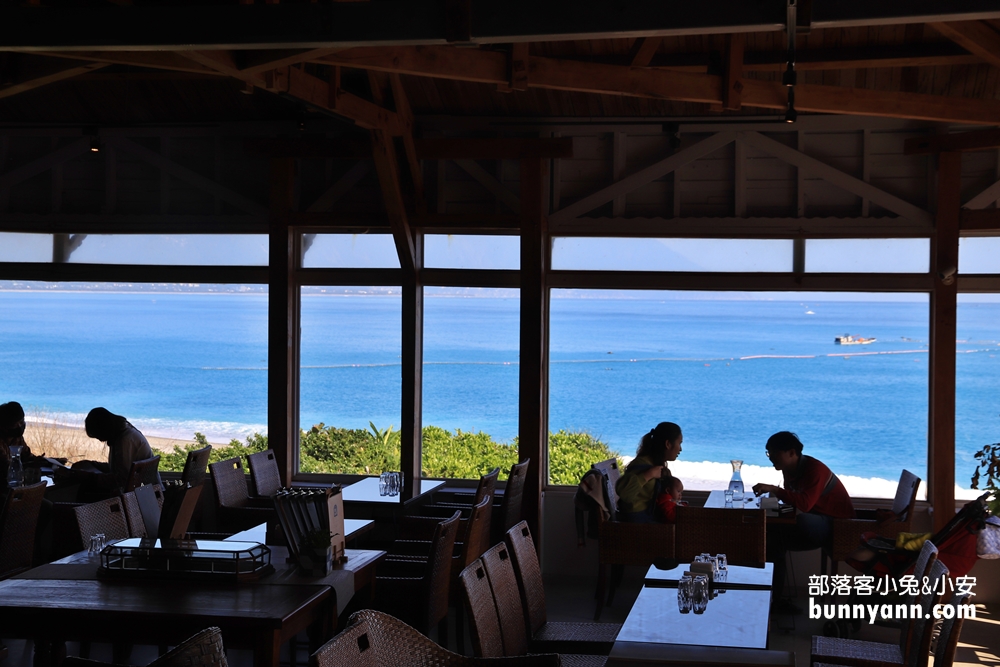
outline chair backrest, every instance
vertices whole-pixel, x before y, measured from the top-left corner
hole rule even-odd
[[[456,511],[449,519],[442,521],[435,527],[428,559],[428,566],[425,572],[425,594],[427,607],[425,617],[426,627],[422,629],[426,634],[447,616],[452,567],[453,552],[461,515],[461,511]]]
[[[158,468],[160,457],[155,456],[150,458],[141,460],[134,461],[131,466],[124,491],[129,492],[135,490],[137,487],[148,484],[162,484],[158,472]]]
[[[957,612],[950,618],[946,618],[943,623],[938,637],[936,649],[934,655],[934,667],[952,667],[957,649],[957,645],[965,618],[965,614],[961,613],[962,607],[968,603],[970,594],[957,589],[948,604]]]
[[[113,540],[124,539],[130,536],[129,529],[121,497],[112,498],[80,506],[73,508],[77,523],[82,545],[85,549],[90,542],[90,537],[97,534],[104,534],[107,540]]]
[[[182,474],[182,482],[193,487],[197,486],[204,482],[208,475],[208,464],[212,448],[211,444],[199,449],[189,451],[187,457]]]
[[[256,496],[271,498],[282,488],[280,473],[273,449],[249,455],[247,457],[251,480]]]
[[[218,627],[211,627],[201,631],[178,645],[149,664],[148,667],[228,667],[221,631]]]
[[[905,523],[909,526],[912,520],[913,510],[915,505],[918,489],[921,479],[909,471],[904,469],[901,474],[892,507],[892,511],[896,514],[898,520]]]
[[[925,540],[915,562],[912,574],[917,580],[922,582],[925,577],[930,578],[930,569],[937,560],[939,551],[936,545],[930,540]],[[916,624],[905,622],[901,625],[900,640],[900,648],[905,654]],[[906,596],[903,601],[908,605],[918,602],[920,596]]]
[[[466,608],[469,613],[469,623],[474,653],[478,657],[492,658],[504,656],[503,643],[496,603],[481,559],[476,559],[459,574],[459,581],[465,598]]]
[[[130,537],[147,537],[148,533],[144,522],[142,516],[140,507],[134,491],[122,494],[121,500],[125,515]]]
[[[906,635],[910,638],[903,650],[904,666],[909,667],[927,667],[929,661],[930,645],[934,620],[931,612],[935,604],[939,602],[942,596],[944,580],[949,575],[949,569],[939,558],[931,565],[926,588],[921,582],[921,594],[917,600],[921,610],[919,618],[908,620],[901,629],[901,636]],[[912,631],[908,630],[907,625],[912,626]]]
[[[217,497],[218,505],[222,507],[233,508],[242,508],[248,504],[249,498],[243,466],[239,456],[229,459],[210,464],[209,469]]]
[[[164,503],[164,495],[161,485],[143,485],[130,492],[124,493],[121,497],[130,537],[156,537],[160,521],[161,510]]]
[[[322,646],[310,656],[310,667],[379,667],[377,648],[373,644],[373,632],[367,619],[356,619],[352,617],[350,625]]]
[[[522,519],[521,511],[524,485],[531,460],[527,459],[512,466],[505,486],[503,499],[500,509],[499,525],[494,527],[494,532],[502,538],[503,534]]]
[[[474,506],[478,505],[484,498],[488,497],[492,500],[495,493],[496,485],[500,470],[498,466],[480,478],[477,488],[473,503]]]
[[[597,470],[601,473],[604,480],[606,496],[608,504],[608,509],[612,520],[617,519],[617,502],[618,498],[616,490],[616,485],[621,476],[617,458],[613,458],[593,464],[591,468]]]
[[[0,514],[0,580],[31,568],[38,517],[46,485],[42,483],[10,489]],[[4,484],[7,480],[0,480]]]
[[[676,551],[676,525],[659,523],[648,524],[613,521],[605,521],[599,525],[599,562],[603,565],[628,565],[649,566],[658,558],[674,558]]]
[[[485,496],[472,510],[467,520],[463,521],[465,528],[464,542],[456,564],[456,574],[480,557],[489,548],[490,528],[493,501],[491,496]]]
[[[527,654],[528,645],[525,624],[525,619],[516,577],[508,548],[503,542],[492,547],[483,555],[482,560],[497,608],[504,648],[504,655],[510,656]]]
[[[762,568],[766,559],[766,539],[765,514],[762,510],[692,507],[680,505],[676,509],[675,557],[682,562],[689,562],[701,553],[725,553],[729,563]]]
[[[204,486],[200,484],[196,486],[185,485],[178,493],[172,495],[170,503],[165,504],[161,515],[157,538],[162,539],[184,539],[197,506]]]
[[[529,637],[534,635],[547,621],[545,595],[542,575],[537,553],[527,522],[521,521],[507,532],[505,540],[513,560],[514,569],[523,606],[525,610],[527,632]]]

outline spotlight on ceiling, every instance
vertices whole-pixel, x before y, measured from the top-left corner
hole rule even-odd
[[[93,134],[90,139],[90,151],[94,153],[100,152],[101,148],[101,144],[99,136]]]

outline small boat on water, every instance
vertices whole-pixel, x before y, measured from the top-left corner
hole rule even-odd
[[[867,345],[877,341],[877,339],[873,337],[869,338],[862,337],[849,334],[835,337],[835,344],[846,345]]]

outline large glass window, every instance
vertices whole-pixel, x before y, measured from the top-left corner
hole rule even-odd
[[[425,235],[424,240],[425,266],[436,268],[471,269],[518,269],[520,265],[520,240],[518,236],[476,235]]]
[[[735,239],[558,237],[553,239],[552,268],[559,270],[707,272],[790,272],[793,264],[793,244],[792,240]]]
[[[959,254],[959,272],[970,274],[1000,274],[1000,237],[968,237],[960,239]]]
[[[626,458],[634,456],[639,439],[660,421],[676,421],[684,431],[683,453],[671,467],[690,489],[720,488],[731,476],[730,459],[744,460],[743,481],[778,483],[781,475],[770,466],[763,449],[768,436],[784,429],[799,433],[806,453],[825,462],[856,496],[891,497],[903,466],[926,480],[928,363],[928,298],[924,295],[779,293],[775,294],[553,290],[551,303],[550,362],[550,430],[587,434]],[[849,333],[853,339],[876,339],[868,343],[842,344]]]
[[[806,241],[805,268],[806,272],[837,273],[926,273],[929,269],[930,241],[924,237],[912,239],[810,239]]]
[[[7,233],[0,233],[0,262],[51,262],[53,254],[53,236],[49,234]]]
[[[398,470],[400,465],[401,381],[401,290],[397,287],[330,287],[301,287],[301,337],[300,422],[301,432],[299,470],[303,472],[374,474],[387,470]]]
[[[305,234],[302,241],[304,268],[399,268],[398,256],[392,236],[388,234]]]
[[[161,265],[230,266],[266,266],[268,262],[268,239],[266,235],[209,234],[205,235],[188,234],[172,235],[98,235],[91,234],[83,236],[81,244],[70,253],[68,261],[76,263]]]
[[[2,340],[0,390],[3,400],[16,400],[26,408],[29,424],[27,439],[35,454],[106,460],[106,448],[79,431],[88,410],[100,405],[125,417],[151,439],[151,444],[166,455],[177,444],[191,443],[196,431],[218,445],[266,431],[267,395],[267,292],[265,286],[61,283],[19,282],[0,282],[0,336]],[[160,468],[171,468],[165,457]]]
[[[423,419],[423,473],[427,477],[476,478],[496,466],[500,466],[504,476],[517,459],[519,351],[519,291],[514,289],[425,288],[424,316]]]

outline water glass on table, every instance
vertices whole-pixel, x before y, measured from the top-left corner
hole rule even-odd
[[[693,602],[693,592],[694,580],[690,573],[685,573],[678,582],[678,606],[680,613],[684,614],[692,612]]]
[[[692,584],[691,595],[691,601],[692,611],[696,614],[702,614],[706,611],[710,593],[709,581],[706,575],[699,574],[694,576]]]
[[[725,507],[730,508],[728,507],[733,507],[734,492],[731,488],[724,491]]]

